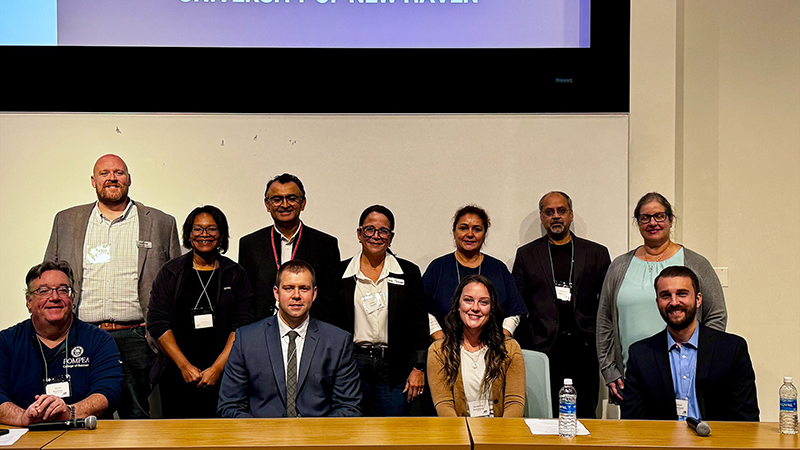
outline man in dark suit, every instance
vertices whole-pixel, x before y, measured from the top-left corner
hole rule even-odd
[[[145,317],[153,283],[162,265],[171,259],[182,255],[174,217],[130,199],[127,193],[132,181],[127,165],[119,156],[109,154],[97,159],[90,182],[96,191],[98,202],[69,208],[56,214],[44,260],[62,260],[68,262],[74,271],[74,301],[79,318],[108,332],[114,338],[123,360],[124,385],[118,411],[121,418],[149,418],[149,397],[151,390],[149,373],[155,356],[145,338]]]
[[[323,285],[319,286],[320,294],[325,295],[324,281],[328,278],[329,268],[341,261],[337,238],[307,226],[300,221],[300,213],[304,210],[307,200],[303,184],[296,176],[285,173],[272,179],[267,183],[264,201],[267,209],[274,221],[274,225],[266,227],[240,238],[238,263],[245,269],[252,285],[254,294],[255,316],[257,321],[275,313],[275,303],[271,293],[275,284],[276,274],[281,264],[296,258],[307,262],[314,268],[317,278]]]
[[[621,410],[622,419],[676,420],[691,417],[704,420],[727,421],[759,421],[759,415],[754,372],[745,340],[741,337],[712,329],[699,324],[696,319],[697,308],[703,303],[697,276],[688,267],[672,266],[663,270],[655,280],[656,302],[660,313],[667,325],[664,331],[631,345],[625,379],[624,399]]]
[[[562,192],[555,191],[545,194],[539,201],[540,221],[548,234],[519,248],[516,255],[513,271],[517,286],[529,312],[522,320],[514,335],[522,348],[543,352],[549,356],[552,408],[555,417],[558,413],[558,392],[564,378],[572,378],[574,385],[582,400],[578,402],[577,414],[578,418],[594,418],[598,400],[599,373],[595,340],[596,316],[600,292],[610,261],[609,252],[605,246],[577,237],[569,231],[573,216],[572,202],[568,195]]]
[[[278,314],[237,330],[235,341],[223,373],[217,411],[224,417],[263,417],[360,416],[360,382],[354,356],[352,335],[338,328],[310,317],[309,312],[317,294],[313,269],[309,264],[299,260],[293,260],[282,265],[278,273],[279,283],[273,288],[274,296],[278,303]]]

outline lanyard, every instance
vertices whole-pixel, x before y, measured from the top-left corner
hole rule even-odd
[[[571,245],[571,251],[570,272],[568,281],[570,288],[572,285],[572,279],[574,264],[575,249],[574,242],[570,241]],[[548,242],[547,245],[550,262],[551,269],[551,273],[553,277],[553,282],[556,286],[555,272],[554,274],[553,260],[551,251],[550,246],[550,242]]]
[[[281,265],[277,253],[274,236],[274,225],[272,229],[270,234],[273,253],[276,265],[279,270]],[[294,244],[294,248],[290,260],[293,260],[297,251],[302,234],[303,225],[301,221],[297,233],[297,238]]]
[[[214,312],[214,309],[208,293],[207,289],[213,277],[216,270],[216,265],[211,273],[208,282],[204,283],[200,274],[199,270],[195,269],[202,288],[202,291],[199,297],[193,310],[196,310],[204,295],[207,300],[212,313]]]
[[[457,274],[458,282],[460,285],[461,279],[459,267],[459,263],[458,260],[455,256],[455,253],[454,255],[455,263]],[[481,262],[478,267],[478,275],[481,275],[481,269],[483,260],[483,256],[482,255]]]
[[[48,380],[49,378],[48,369],[48,365],[41,340],[35,335],[37,341],[40,349],[44,364],[45,372],[45,379]],[[65,340],[65,359],[69,355],[68,340],[68,334]],[[68,371],[68,365],[65,365],[65,372],[68,377]]]

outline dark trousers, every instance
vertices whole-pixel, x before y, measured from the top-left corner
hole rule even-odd
[[[150,410],[149,397],[152,391],[150,380],[150,371],[156,355],[150,348],[145,337],[145,327],[137,327],[132,329],[109,331],[109,334],[113,337],[120,352],[123,364],[123,386],[121,398],[117,411],[121,419],[145,419],[150,418]]]
[[[360,354],[356,354],[356,361],[360,375],[362,390],[362,400],[361,407],[363,416],[389,416],[393,417],[409,415],[409,403],[406,395],[403,391],[405,387],[405,383],[398,386],[391,386],[388,358],[383,358]]]
[[[577,418],[596,418],[595,411],[598,403],[599,385],[599,366],[594,345],[587,344],[577,333],[564,333],[559,335],[551,349],[547,354],[549,359],[551,391],[553,417],[558,417],[559,393],[565,378],[571,378],[577,393]]]

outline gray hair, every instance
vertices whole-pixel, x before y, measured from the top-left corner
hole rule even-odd
[[[565,192],[559,191],[550,191],[542,196],[539,201],[538,206],[540,214],[543,208],[543,205],[545,198],[552,194],[556,194],[560,195],[567,200],[570,211],[574,210],[573,209],[573,204],[571,199]]]

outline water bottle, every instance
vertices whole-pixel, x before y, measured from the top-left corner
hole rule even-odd
[[[577,396],[576,390],[572,385],[572,379],[567,377],[564,381],[564,385],[559,392],[559,436],[566,437],[575,437],[577,433],[577,420],[576,416]]]
[[[792,377],[784,377],[784,383],[779,390],[780,400],[780,404],[779,421],[781,434],[787,434],[792,435],[798,433],[798,411],[797,404],[798,392],[796,388],[792,383]]]

